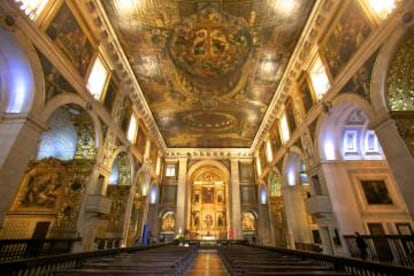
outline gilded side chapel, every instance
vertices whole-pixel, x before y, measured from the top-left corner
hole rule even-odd
[[[350,240],[357,231],[362,235],[413,235],[414,225],[414,1],[335,0],[191,1],[55,0],[3,0],[0,4],[0,239],[74,239],[73,253],[101,249],[113,241],[112,247],[127,247],[146,242],[144,235],[168,242],[180,237],[212,243],[219,240],[245,239],[263,245],[315,251],[338,256],[351,256]]]

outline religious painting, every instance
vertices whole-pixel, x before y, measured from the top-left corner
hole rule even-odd
[[[192,214],[192,220],[193,226],[195,230],[199,230],[200,226],[200,212],[198,211],[193,211]]]
[[[175,230],[175,224],[176,220],[175,215],[173,212],[168,212],[164,214],[161,220],[161,232],[174,232]]]
[[[89,40],[81,28],[76,19],[65,2],[64,2],[54,17],[46,31],[48,35],[62,50],[66,56],[76,68],[81,75],[81,76],[85,76],[92,59],[94,51],[93,47]]]
[[[200,204],[200,192],[199,190],[195,190],[193,196],[193,204]]]
[[[109,84],[106,92],[104,102],[104,104],[110,115],[112,112],[115,100],[117,88],[117,87],[112,79]]]
[[[129,124],[133,110],[133,106],[132,101],[128,98],[130,97],[126,97],[124,101],[124,106],[123,104],[124,109],[122,119],[121,126],[124,131],[127,132],[129,125]]]
[[[60,193],[62,187],[62,183],[60,183],[60,175],[56,172],[48,172],[44,171],[35,174],[29,177],[25,186],[23,196],[19,203],[19,207],[28,208],[41,208],[54,209],[56,206],[57,200]]]
[[[271,142],[273,146],[273,148],[275,152],[278,151],[281,146],[281,140],[279,128],[278,121],[279,120],[275,120],[275,121],[269,132]]]
[[[384,180],[361,180],[361,184],[368,204],[373,205],[388,205],[393,204],[393,202],[389,194],[386,184]]]
[[[359,95],[369,101],[370,101],[370,84],[373,67],[376,60],[377,52],[366,61],[364,65],[360,67],[344,87],[340,93],[355,93]]]
[[[285,105],[285,109],[286,115],[287,118],[290,131],[290,133],[293,133],[296,128],[296,124],[294,116],[293,106],[293,102],[291,98],[290,98],[286,101]]]
[[[352,57],[357,50],[366,39],[371,31],[370,24],[366,15],[363,10],[362,10],[358,1],[349,1],[347,6],[344,9],[338,19],[334,24],[330,32],[327,36],[327,40],[322,43],[321,51],[327,65],[332,76],[336,77]]]
[[[224,201],[223,192],[222,190],[218,190],[216,196],[216,201],[218,204],[222,204]]]
[[[144,8],[139,6],[139,1],[134,1],[130,9],[126,9],[119,1],[102,1],[102,6],[113,25],[114,31],[137,78],[145,98],[167,146],[171,148],[191,148],[196,147],[209,148],[247,148],[251,146],[257,132],[299,38],[316,1],[312,0],[300,1],[289,16],[275,16],[285,14],[283,5],[275,5],[269,10],[269,1],[171,1],[158,1],[147,1]]]
[[[144,152],[145,150],[146,138],[146,131],[143,129],[145,129],[144,124],[141,119],[139,119],[138,134],[137,133],[136,143],[135,143],[137,148],[139,152]]]
[[[45,77],[45,91],[46,95],[45,98],[47,101],[59,94],[64,93],[75,93],[75,89],[67,82],[53,65],[39,52],[37,52],[40,60]]]
[[[206,229],[212,229],[214,226],[214,220],[212,214],[208,213],[209,214],[205,214],[203,220],[203,228]]]
[[[242,231],[255,231],[256,229],[256,219],[254,215],[250,212],[244,212],[242,215]]]
[[[216,215],[216,224],[218,228],[222,228],[225,227],[225,217],[223,212],[218,212]]]
[[[117,233],[122,233],[124,225],[123,225],[128,203],[128,199],[130,192],[130,187],[132,186],[109,185],[107,189],[107,196],[112,202],[110,211],[107,222],[106,232]]]
[[[303,77],[302,81],[299,84],[299,88],[302,100],[303,105],[306,112],[308,112],[313,105],[313,99],[311,90],[309,86],[309,82],[308,82],[306,77]]]
[[[212,187],[202,187],[202,201],[205,205],[206,204],[214,203],[214,188]]]

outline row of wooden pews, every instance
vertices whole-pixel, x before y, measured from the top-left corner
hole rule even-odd
[[[272,252],[264,249],[252,247],[245,245],[234,245],[232,246],[225,246],[219,247],[218,252],[224,263],[231,275],[253,275],[257,276],[264,275],[333,275],[350,275],[344,272],[337,272],[326,266],[316,265],[309,261],[297,257],[284,255],[276,252]]]
[[[196,254],[198,248],[194,246],[186,247],[182,247],[175,245],[159,247],[132,253],[125,253],[112,257],[107,257],[98,259],[91,262],[84,262],[81,268],[69,269],[54,273],[53,275],[64,276],[97,275],[105,276],[114,275],[171,275],[184,275],[184,273],[191,264]]]

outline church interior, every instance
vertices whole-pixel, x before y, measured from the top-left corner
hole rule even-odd
[[[414,252],[414,185],[414,1],[402,0],[105,0],[5,0],[0,2],[0,241],[21,240],[66,240],[71,242],[70,252],[75,253],[188,240],[207,246],[216,245],[221,241],[243,241],[255,245],[314,252],[339,257],[358,257],[356,240],[360,234],[368,244],[370,261],[384,260],[389,256],[396,260],[395,246],[374,239],[407,240],[409,255]]]

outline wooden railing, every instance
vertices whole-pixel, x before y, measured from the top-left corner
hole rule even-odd
[[[131,247],[129,248],[121,248],[106,250],[102,250],[79,253],[73,253],[39,257],[36,258],[24,259],[0,263],[0,274],[13,276],[16,275],[50,275],[55,272],[70,268],[78,268],[87,262],[91,262],[103,257],[114,256],[124,253],[130,253],[149,249],[169,245],[164,243],[164,245]]]
[[[393,235],[377,236],[361,235],[367,245],[367,249],[368,253],[367,260],[371,261],[388,263],[414,267],[414,235],[409,236]],[[345,235],[344,238],[352,257],[360,258],[361,253],[356,243],[356,236],[352,235]]]
[[[322,265],[327,266],[336,271],[341,271],[349,273],[352,275],[377,276],[389,276],[414,275],[414,268],[400,266],[374,262],[360,260],[353,258],[338,257],[334,256],[311,252],[264,246],[254,245],[250,245],[250,246],[263,249],[281,254],[299,257],[303,260],[310,260],[316,265]]]
[[[110,249],[119,248],[121,245],[122,238],[96,238],[95,241],[95,249],[100,250],[106,249]]]
[[[46,255],[55,254],[69,253],[71,250],[74,242],[80,241],[80,239],[46,239],[42,240],[30,239],[14,239],[10,240],[0,240],[0,262],[15,260],[25,258],[32,258]]]

